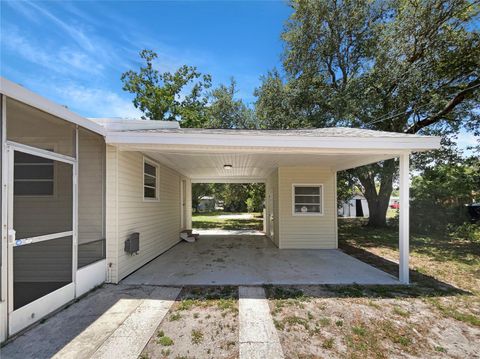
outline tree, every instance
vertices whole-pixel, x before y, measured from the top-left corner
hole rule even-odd
[[[467,220],[465,204],[470,204],[474,201],[480,201],[480,164],[477,157],[472,157],[459,162],[453,161],[426,168],[420,175],[415,177],[412,182],[412,201],[411,205],[412,211],[412,226],[415,230],[423,232],[440,231],[444,231],[452,227],[458,226],[468,221]]]
[[[211,184],[205,183],[195,183],[193,184],[192,185],[192,207],[196,210],[194,211],[199,212],[199,208],[200,200],[205,196],[211,196],[214,190]]]
[[[135,95],[133,102],[134,106],[143,112],[142,119],[176,121],[181,120],[184,127],[200,127],[206,120],[205,110],[208,100],[208,94],[204,91],[211,87],[211,75],[202,75],[195,67],[183,65],[173,73],[167,72],[162,73],[154,67],[154,61],[158,56],[153,50],[141,50],[140,57],[146,63],[137,71],[130,70],[122,74],[123,89]]]
[[[249,129],[256,127],[254,115],[251,109],[246,106],[243,101],[235,98],[236,88],[236,81],[232,78],[229,86],[221,85],[212,91],[210,97],[210,104],[208,108],[209,119],[205,127],[214,128],[226,128]]]
[[[303,127],[308,125],[308,124],[298,110],[300,106],[296,106],[293,100],[294,96],[288,84],[285,84],[278,70],[275,69],[266,75],[261,77],[261,86],[254,91],[254,95],[258,98],[255,104],[255,112],[258,124],[262,129],[285,129]]]
[[[323,0],[319,1],[292,1],[293,11],[282,35],[285,42],[285,49],[283,65],[286,76],[284,83],[278,76],[269,76],[257,91],[260,119],[268,118],[270,112],[275,119],[278,114],[278,96],[284,109],[298,116],[298,123],[316,127],[343,126],[416,134],[455,134],[462,128],[471,130],[480,128],[480,120],[478,115],[480,79],[480,36],[475,27],[479,3],[466,0],[444,0],[422,1],[396,0],[381,2],[365,0],[355,1]],[[395,160],[388,160],[369,166],[365,166],[349,172],[355,176],[368,202],[370,214],[369,225],[385,226],[389,199],[397,170]]]
[[[263,210],[263,206],[265,195],[265,184],[261,183],[215,183],[209,185],[210,192],[207,194],[214,197],[217,202],[223,202],[225,212],[260,212]],[[200,184],[194,184],[194,186],[198,186]]]

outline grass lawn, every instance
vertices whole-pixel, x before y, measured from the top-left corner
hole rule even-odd
[[[238,287],[186,287],[182,291],[167,315],[158,328],[143,351],[139,359],[170,358],[238,358]]]
[[[444,357],[468,358],[477,357],[480,352],[480,241],[469,242],[459,238],[450,238],[439,235],[419,235],[411,234],[411,286],[279,286],[267,287],[271,310],[286,358],[313,358],[322,357],[337,358]],[[398,232],[396,228],[372,229],[362,226],[365,221],[358,219],[340,219],[339,224],[339,246],[345,252],[394,275],[398,273]]]
[[[449,290],[457,289],[469,292],[475,296],[480,296],[480,229],[476,241],[468,241],[461,238],[452,238],[446,235],[436,234],[425,235],[412,233],[410,237],[410,269],[411,280],[416,287]],[[391,227],[380,229],[374,229],[364,226],[367,220],[357,219],[340,219],[339,224],[339,246],[346,252],[397,276],[399,267],[393,262],[398,262],[398,229]]]
[[[263,219],[261,213],[244,213],[222,212],[216,211],[218,212],[193,213],[192,218],[192,225],[194,229],[213,229],[236,230],[240,229],[243,230],[263,230]],[[252,215],[248,218],[229,218],[227,217],[223,218],[220,216],[231,216],[246,215]]]
[[[463,358],[476,358],[480,352],[480,240],[472,241],[439,235],[423,235],[411,234],[411,286],[365,286],[355,285],[265,286],[272,317],[286,358]],[[238,287],[185,287],[176,302],[162,322],[144,350],[141,358],[182,358],[187,357],[238,358]],[[364,226],[365,219],[339,219],[339,247],[348,254],[394,275],[398,273],[398,232],[397,228],[373,229]],[[194,215],[194,227],[219,228],[259,228],[255,222],[261,223],[261,219],[254,218],[239,220],[218,217],[223,213]]]

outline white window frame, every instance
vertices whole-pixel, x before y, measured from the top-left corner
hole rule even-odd
[[[324,216],[324,185],[321,183],[312,184],[308,183],[295,183],[293,184],[292,185],[292,215],[295,216]],[[321,211],[317,213],[318,212],[309,212],[305,213],[299,212],[295,212],[295,188],[298,187],[318,187],[321,189],[320,192],[320,203]]]
[[[160,167],[158,163],[144,156],[143,158],[142,165],[142,197],[144,202],[155,202],[159,201],[159,187]],[[144,177],[145,175],[152,176],[150,175],[145,173],[145,163],[146,163],[156,168],[155,189],[155,198],[145,197],[145,181]],[[154,188],[150,186],[146,187],[152,188]]]

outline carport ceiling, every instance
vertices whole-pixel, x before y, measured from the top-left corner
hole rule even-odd
[[[181,152],[156,152],[152,151],[144,153],[155,160],[189,177],[195,182],[251,182],[264,181],[275,168],[286,166],[298,167],[303,166],[318,166],[325,167],[335,170],[343,167],[348,168],[352,162],[369,163],[393,157],[390,155],[360,155],[310,154],[243,153],[201,153],[191,152],[187,153]],[[232,165],[232,169],[225,169],[223,165]]]

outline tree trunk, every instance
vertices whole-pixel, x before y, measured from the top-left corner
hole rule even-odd
[[[365,195],[368,203],[369,209],[369,215],[368,226],[377,227],[385,227],[387,224],[386,219],[386,215],[388,208],[390,195],[381,195],[383,196],[378,195],[374,198]]]
[[[389,204],[389,200],[393,189],[393,180],[395,173],[395,164],[394,160],[385,160],[380,170],[377,168],[369,170],[361,169],[358,171],[357,176],[363,187],[363,193],[367,201],[369,209],[369,217],[368,226],[377,227],[384,227],[387,225],[386,216]],[[377,192],[375,176],[380,180],[380,185]]]

